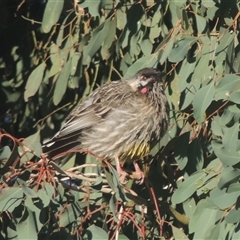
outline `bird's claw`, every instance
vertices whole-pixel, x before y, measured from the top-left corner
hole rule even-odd
[[[144,173],[141,171],[136,171],[134,172],[133,172],[131,177],[136,180],[135,181],[135,182],[140,185],[144,183],[145,177]]]

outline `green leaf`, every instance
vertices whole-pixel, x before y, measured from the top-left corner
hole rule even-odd
[[[11,154],[11,150],[9,146],[4,146],[4,147],[0,149],[0,161],[5,160],[9,158]]]
[[[240,218],[240,209],[233,208],[231,211],[230,209],[230,211],[225,218],[226,222],[229,223],[235,223],[239,222]]]
[[[215,6],[216,3],[212,0],[202,0],[202,3],[205,7],[209,8],[213,8],[211,7]]]
[[[220,120],[222,125],[224,125],[224,126],[228,124],[233,119],[234,113],[232,113],[227,107],[227,110],[226,108],[221,116]],[[225,129],[224,132],[226,131]]]
[[[238,138],[239,130],[239,124],[237,121],[232,127],[226,128],[225,129],[225,130],[222,142],[223,143],[223,147],[231,151],[236,151],[237,149],[237,143],[239,142]]]
[[[235,240],[236,239],[240,239],[240,232],[238,228],[238,224],[237,223],[233,229],[235,231],[231,231],[233,232],[231,238],[231,239]]]
[[[219,80],[219,82],[215,88],[217,93],[222,92],[226,93],[229,97],[230,96],[230,92],[235,92],[240,89],[240,77],[238,75],[234,74],[227,74]]]
[[[174,47],[170,53],[168,57],[169,61],[172,62],[179,62],[185,58],[188,52],[188,51],[192,45],[196,42],[196,38],[192,36],[189,36],[182,39],[175,43]]]
[[[222,225],[222,223],[226,224],[224,223],[226,222],[219,222],[217,225],[213,226],[213,227],[210,232],[210,234],[205,238],[208,239],[219,239],[219,236],[221,236],[221,229],[224,227],[220,225]]]
[[[189,199],[184,202],[183,203],[183,208],[185,213],[188,218],[191,218],[194,213],[196,209],[196,203],[194,199],[195,198],[191,198]]]
[[[111,196],[111,198],[109,202],[109,207],[111,211],[114,218],[114,221],[117,222],[118,222],[117,214],[118,216],[117,212],[116,205],[116,198],[114,194]]]
[[[22,189],[25,195],[26,195],[32,198],[38,197],[37,193],[31,189],[26,186],[27,185],[22,185]]]
[[[78,216],[80,209],[79,210],[77,206],[74,205],[76,204],[69,204],[64,210],[60,217],[59,222],[60,227],[65,227],[74,222],[75,222]]]
[[[116,13],[117,27],[120,31],[121,30],[125,27],[126,23],[126,17],[127,19],[126,14],[125,12],[124,12],[120,9],[118,9]]]
[[[157,25],[154,25],[154,26],[150,28],[149,38],[152,43],[156,42],[155,41],[154,39],[158,38],[161,32],[161,28]]]
[[[23,192],[21,188],[16,187],[12,187],[10,188],[4,188],[0,193],[0,210],[1,212],[6,211],[12,212],[14,209],[16,207],[20,205],[22,201],[23,197]]]
[[[199,38],[198,43],[201,47],[201,51],[199,53],[196,57],[198,60],[196,61],[196,65],[192,75],[191,81],[200,81],[202,82],[211,80],[214,77],[214,73],[213,69],[210,64],[213,60],[210,42],[212,45],[212,43],[211,39],[207,36],[204,36],[204,35]],[[204,68],[204,72],[203,70]]]
[[[168,58],[171,51],[173,47],[174,41],[174,39],[169,39],[171,40],[167,42],[163,50],[162,49],[162,54],[159,61],[161,65],[163,65],[167,58]]]
[[[108,239],[108,236],[106,232],[101,228],[93,224],[94,225],[92,225],[86,229],[86,232],[83,238],[85,240],[85,239],[87,240]]]
[[[189,87],[188,77],[189,78],[190,78],[192,74],[195,69],[196,65],[196,61],[192,62],[191,63],[186,60],[188,59],[185,59],[182,64],[181,68],[179,72],[179,81],[177,85],[177,88],[179,92],[181,92],[185,90],[185,89]]]
[[[189,239],[181,229],[177,228],[172,225],[171,228],[172,226],[173,235],[175,240]]]
[[[142,41],[140,45],[142,51],[145,56],[147,56],[151,55],[152,50],[153,46],[149,39],[146,39]]]
[[[232,73],[233,71],[233,67],[235,60],[235,46],[234,39],[233,39],[228,46],[226,55],[225,66],[225,73]]]
[[[238,152],[228,149],[222,147],[222,145],[215,141],[212,141],[212,146],[215,153],[218,158],[227,166],[235,165],[236,164],[240,162],[240,154]]]
[[[105,39],[101,49],[101,53],[103,60],[107,60],[111,55],[111,52],[110,54],[109,50],[113,43],[115,39],[116,27],[117,21],[116,23],[116,18],[111,19],[113,20],[106,21],[104,28],[108,31],[108,37],[106,38]]]
[[[47,205],[48,207],[50,203],[50,199],[53,197],[50,195],[48,195],[45,189],[40,189],[40,191],[39,189],[37,193],[38,195],[39,200],[40,198],[42,205],[43,203],[43,208],[47,207]]]
[[[228,108],[230,112],[238,114],[240,113],[240,108],[237,107],[237,105],[230,105],[232,106],[228,106],[230,107]]]
[[[6,164],[2,167],[1,171],[2,169],[2,173],[9,171],[9,168],[15,164],[17,159],[18,161],[19,159],[18,145],[14,142],[12,147],[12,151],[9,157],[6,162],[4,160],[3,165],[4,163]],[[3,156],[5,155],[6,157],[7,152],[5,152],[5,154]]]
[[[217,55],[226,49],[230,44],[234,37],[234,34],[231,32],[227,32],[223,34],[222,35],[219,40],[220,42],[220,43],[217,48],[216,51],[216,55]]]
[[[180,19],[179,13],[181,8],[185,8],[186,6],[186,2],[182,1],[169,1],[169,6],[171,14],[171,21],[173,26],[177,26],[177,24]]]
[[[222,125],[221,121],[221,117],[219,116],[215,116],[212,121],[211,125],[211,129],[215,135],[219,136],[223,136]]]
[[[69,59],[64,66],[60,74],[60,75],[57,80],[56,85],[54,89],[53,100],[54,105],[58,105],[62,99],[66,91],[69,78],[71,70],[71,59]]]
[[[182,92],[180,98],[179,108],[182,110],[183,110],[189,106],[192,102],[194,97],[194,93],[196,90],[195,86],[193,85],[191,85],[191,86],[187,88],[183,91]]]
[[[198,228],[197,226],[195,233],[194,231],[194,235],[193,239],[206,239],[205,237],[209,234],[209,230],[215,223],[218,220],[217,216],[219,212],[219,210],[215,209],[203,209],[201,214],[197,222]],[[221,217],[220,215],[219,218]]]
[[[36,213],[32,212],[28,211],[28,216],[25,221],[23,221],[17,224],[16,226],[18,237],[18,239],[38,239],[38,232],[35,223],[36,223],[35,214]]]
[[[66,18],[65,16],[64,20],[61,24],[59,29],[58,34],[56,41],[57,46],[62,47],[64,46],[61,45],[63,45],[65,41],[64,41],[66,37],[66,34],[68,34],[66,30],[66,28],[68,24],[69,19],[72,14],[72,11],[70,11],[70,13],[66,15]],[[71,45],[73,44],[72,42],[72,38],[67,38],[67,43],[70,39],[71,41]],[[65,46],[65,49],[62,50],[66,50],[66,48]],[[66,53],[68,51],[65,51],[65,52]]]
[[[212,200],[213,204],[217,206],[219,209],[223,210],[231,207],[235,204],[240,193],[240,192],[225,193],[227,192],[224,190],[222,190],[217,187],[218,188],[213,189],[210,193],[210,199]]]
[[[60,16],[64,5],[64,0],[59,0],[51,1],[53,0],[48,0],[45,8],[42,21],[41,30],[44,33],[48,33],[51,29],[54,24],[56,24],[59,19]]]
[[[208,8],[207,11],[207,18],[211,20],[213,20],[215,16],[217,11],[219,8],[215,6]],[[207,1],[209,0],[205,0]]]
[[[202,17],[196,14],[195,15],[196,21],[198,33],[199,34],[203,33],[204,29],[205,30],[207,23],[205,19],[205,18]]]
[[[210,173],[204,177],[204,178],[200,180],[202,181],[199,181],[199,187],[197,191],[197,195],[199,196],[203,196],[203,195],[208,193],[209,192],[213,189],[217,187],[218,183],[218,175],[219,174],[211,172],[213,173]],[[221,170],[221,167],[218,167],[219,171]]]
[[[52,44],[50,47],[50,59],[52,64],[49,74],[49,78],[55,75],[59,72],[61,71],[61,60],[59,52],[61,51],[57,45],[53,43]]]
[[[218,185],[220,189],[222,189],[229,186],[232,183],[238,182],[240,175],[240,169],[234,169],[231,167],[226,167],[228,168],[224,168],[224,169],[221,173],[221,177]]]
[[[189,233],[191,233],[195,232],[198,227],[199,227],[198,222],[199,219],[205,208],[206,209],[210,209],[214,207],[215,207],[213,203],[212,202],[209,197],[206,197],[206,198],[199,201],[197,205],[196,210],[193,215],[190,219],[189,224]]]
[[[240,104],[240,91],[235,91],[231,93],[229,99],[231,101],[237,104]]]
[[[29,97],[31,97],[35,95],[38,90],[41,83],[43,79],[43,76],[46,65],[45,62],[42,62],[39,66],[34,69],[28,78],[25,89],[24,94],[24,99],[27,103]]]
[[[93,56],[100,48],[105,39],[107,38],[109,29],[106,27],[109,21],[111,21],[110,17],[109,19],[99,26],[93,31],[92,36],[88,44],[89,45],[84,46],[83,49],[83,65],[89,65],[90,62]]]
[[[133,76],[140,69],[147,67],[156,67],[158,62],[158,58],[157,54],[151,54],[151,55],[140,58],[133,64],[130,66],[124,76],[124,78],[127,78]]]
[[[152,20],[151,27],[153,27],[159,24],[159,23],[162,18],[162,14],[160,10],[161,6],[160,4],[157,10],[156,10],[153,16]]]
[[[194,174],[186,179],[179,187],[174,193],[172,197],[172,201],[174,204],[178,204],[186,200],[197,190],[198,182],[201,178],[205,176],[205,173],[203,173],[199,172],[199,173]]]
[[[230,193],[238,191],[239,193],[240,189],[240,186],[239,182],[236,182],[232,184],[227,188],[227,193]]]
[[[141,51],[139,45],[139,40],[141,32],[140,30],[139,32],[138,32],[130,38],[130,42],[131,48],[128,50],[130,50],[129,52],[132,58],[134,58],[134,57],[139,55],[140,51]]]
[[[204,122],[205,118],[205,112],[206,110],[213,100],[215,91],[214,92],[214,87],[213,83],[210,84],[201,88],[196,94],[193,99],[193,105],[194,115],[199,124],[200,123]]]
[[[30,160],[35,156],[41,157],[40,156],[42,152],[42,147],[40,141],[40,131],[39,131],[32,135],[31,135],[25,139],[24,140],[22,143],[24,146],[19,146],[18,149],[19,153],[22,155],[21,160],[21,161],[26,162]]]

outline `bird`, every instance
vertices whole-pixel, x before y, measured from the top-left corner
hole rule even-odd
[[[162,78],[165,74],[155,68],[143,68],[136,73],[133,77],[109,82],[97,87],[85,100],[75,107],[69,115],[61,128],[52,138],[45,141],[43,148],[43,152],[48,158],[53,160],[58,158],[65,153],[73,151],[78,151],[91,153],[103,159],[111,160],[115,159],[117,172],[120,176],[125,174],[120,164],[127,161],[133,163],[136,170],[139,174],[140,178],[144,177],[136,162],[149,154],[151,150],[167,132],[169,121],[169,108],[166,96],[164,92]]]

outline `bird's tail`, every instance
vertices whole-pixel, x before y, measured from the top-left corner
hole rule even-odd
[[[76,134],[72,134],[72,135],[65,136],[64,138],[53,137],[52,139],[48,139],[44,141],[44,145],[42,147],[43,153],[50,159],[54,160],[63,156],[69,153],[71,153],[79,151],[80,147],[80,144],[78,136]]]

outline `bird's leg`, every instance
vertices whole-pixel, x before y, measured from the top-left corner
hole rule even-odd
[[[117,156],[115,157],[116,169],[119,175],[120,182],[123,184],[125,184],[127,179],[128,173],[123,170],[120,164],[119,157]]]
[[[135,170],[134,175],[136,175],[138,183],[141,184],[144,182],[144,178],[145,178],[144,174],[141,170],[137,162],[135,161],[133,161],[133,163]]]

